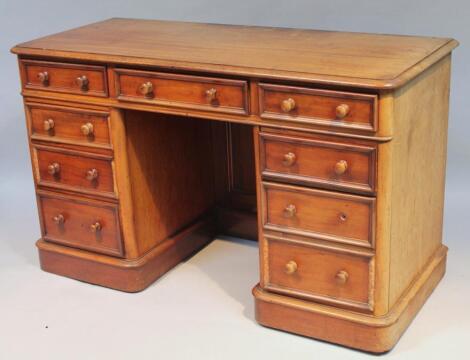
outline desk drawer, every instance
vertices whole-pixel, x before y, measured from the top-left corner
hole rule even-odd
[[[267,256],[263,256],[267,270],[267,281],[265,286],[268,290],[317,301],[359,308],[365,310],[372,310],[372,306],[373,258],[369,255],[360,255],[356,253],[340,249],[335,250],[328,248],[297,242],[290,242],[267,239]]]
[[[339,193],[271,183],[263,183],[264,212],[263,217],[263,224],[266,229],[289,233],[321,239],[371,248],[374,244],[375,210],[375,199],[367,197]]]
[[[38,197],[39,208],[40,212],[44,239],[53,242],[97,252],[117,256],[122,256],[123,254],[117,205],[95,201],[89,201],[73,199],[58,195],[40,193]]]
[[[114,197],[114,187],[112,163],[112,157],[107,155],[93,154],[59,149],[37,145],[33,147],[36,163],[37,181],[39,185],[68,189],[81,192]]]
[[[363,130],[373,132],[377,130],[377,113],[376,109],[377,95],[363,94],[287,86],[264,84],[259,84],[260,96],[260,113],[262,118],[285,120],[295,122],[308,123],[338,128]]]
[[[375,192],[376,162],[376,146],[354,145],[337,141],[326,141],[319,138],[290,136],[286,136],[262,132],[260,136],[260,164],[263,177],[287,182],[318,186],[326,188],[342,189],[356,192],[371,193]]]
[[[117,98],[121,100],[150,102],[167,106],[171,106],[232,113],[247,114],[248,110],[247,87],[247,81],[205,77],[166,73],[115,69]]]
[[[79,64],[61,63],[31,60],[21,60],[23,84],[25,88],[54,91],[67,93],[98,96],[108,96],[106,73],[106,68],[102,66]]]
[[[27,105],[30,121],[31,135],[33,139],[46,140],[58,142],[63,142],[76,143],[80,145],[95,145],[109,147],[110,143],[108,120],[109,113],[85,110],[34,104],[35,105]]]

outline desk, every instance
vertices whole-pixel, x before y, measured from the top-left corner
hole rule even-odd
[[[18,56],[42,235],[37,243],[42,270],[127,292],[141,291],[167,271],[222,233],[253,238],[259,240],[261,277],[253,291],[259,324],[372,352],[382,352],[391,349],[444,274],[447,248],[441,243],[451,52],[458,42],[448,39],[123,19],[112,19],[21,44],[11,50]]]

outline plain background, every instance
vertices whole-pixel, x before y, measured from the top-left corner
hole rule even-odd
[[[125,294],[43,273],[39,269],[34,242],[39,236],[39,231],[16,58],[8,50],[17,43],[111,17],[127,17],[368,32],[453,37],[462,44],[454,51],[450,110],[444,240],[450,249],[447,275],[393,352],[384,355],[393,358],[469,358],[470,312],[467,305],[470,289],[468,222],[470,211],[469,180],[470,176],[469,107],[470,85],[470,3],[466,0],[397,0],[384,2],[375,0],[282,1],[266,0],[235,1],[197,0],[146,0],[14,1],[0,0],[0,326],[0,359],[63,359],[178,358],[233,359],[263,357],[278,358],[361,359],[370,355],[260,327],[254,323],[250,289],[257,281],[257,243],[221,238],[140,294]]]

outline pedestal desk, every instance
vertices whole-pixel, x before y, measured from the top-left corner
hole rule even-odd
[[[42,236],[37,243],[42,270],[127,292],[138,292],[221,233],[258,239],[260,252],[260,283],[253,288],[257,321],[263,325],[372,352],[387,352],[396,342],[444,274],[447,248],[442,243],[442,229],[451,52],[458,44],[452,39],[123,19],[111,19],[21,44],[11,49],[18,57]]]

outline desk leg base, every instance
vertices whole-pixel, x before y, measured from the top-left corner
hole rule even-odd
[[[169,270],[213,240],[215,235],[215,225],[213,219],[208,219],[190,227],[173,237],[169,238],[138,259],[122,259],[81,250],[48,242],[40,239],[37,243],[40,258],[41,268],[45,271],[86,282],[127,292],[137,292],[144,289]]]
[[[395,345],[414,317],[442,278],[445,272],[447,247],[442,246],[407,291],[394,306],[387,315],[379,317],[350,311],[275,294],[265,291],[258,285],[253,289],[256,305],[256,319],[261,325],[314,338],[373,353],[382,353],[390,350]]]

